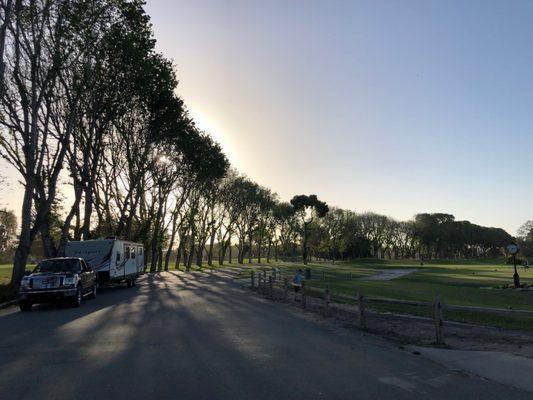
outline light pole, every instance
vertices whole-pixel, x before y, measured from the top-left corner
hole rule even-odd
[[[520,287],[520,279],[517,271],[516,262],[516,255],[519,251],[519,247],[515,242],[511,242],[507,247],[507,249],[512,256],[513,258],[514,272],[513,277],[515,289]]]

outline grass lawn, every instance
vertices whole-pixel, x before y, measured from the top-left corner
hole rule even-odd
[[[0,303],[6,301],[12,300],[13,298],[17,296],[17,293],[12,293],[12,291],[8,291],[7,285],[10,281],[12,272],[12,264],[0,264]],[[27,269],[33,268],[35,265],[28,265]]]
[[[365,259],[351,262],[338,262],[333,265],[328,263],[311,263],[307,265],[312,269],[313,279],[307,283],[309,287],[317,287],[324,288],[327,284],[333,293],[338,292],[354,294],[359,290],[367,296],[431,302],[438,293],[445,304],[521,309],[533,311],[533,291],[517,291],[509,289],[497,289],[497,287],[512,283],[513,266],[503,265],[503,260],[459,261],[437,261],[427,262],[421,267],[417,261],[405,261]],[[452,320],[484,324],[493,326],[523,329],[533,329],[533,318],[513,317],[505,318],[462,312],[446,312],[445,317]],[[388,281],[364,280],[365,277],[376,274],[385,269],[406,269],[414,268],[414,273]],[[431,310],[416,307],[396,306],[383,306],[373,307],[386,311],[395,311],[419,315],[431,315]],[[263,264],[258,268],[268,270],[274,265],[284,272],[291,274],[298,268],[303,268],[303,264],[278,262],[269,265]],[[533,268],[526,271],[520,267],[519,272],[522,283],[533,284]],[[352,281],[348,278],[352,272]]]
[[[10,264],[0,264],[0,285],[9,283],[9,282],[11,278],[12,269],[12,265]]]
[[[6,285],[8,284],[11,278],[12,266],[11,264],[6,265],[4,264],[0,264],[0,303],[13,299],[14,294],[9,291]]]

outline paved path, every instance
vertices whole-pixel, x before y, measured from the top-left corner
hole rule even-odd
[[[469,398],[498,399],[531,399],[530,393],[461,373],[450,371],[431,361],[395,347],[373,336],[325,323],[316,323],[308,314],[251,295],[226,279],[216,276],[165,273],[144,277],[134,289],[118,288],[101,292],[97,300],[88,300],[78,309],[45,306],[26,314],[12,308],[0,311],[0,399],[130,399],[363,399],[465,399]]]
[[[453,370],[467,371],[482,377],[531,392],[531,396],[533,399],[533,359],[518,356],[506,353],[493,351],[475,351],[453,350],[433,348],[427,348],[416,346],[411,346],[410,348],[417,351],[429,359],[440,363]]]
[[[408,269],[387,269],[379,270],[379,273],[371,276],[359,278],[361,280],[376,280],[385,281],[394,279],[411,274],[419,270],[414,268],[410,268]]]

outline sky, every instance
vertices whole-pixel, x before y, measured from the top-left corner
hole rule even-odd
[[[329,204],[361,212],[374,211],[405,221],[418,212],[446,212],[478,224],[501,227],[513,234],[522,223],[533,218],[533,156],[533,1],[412,1],[295,1],[205,1],[147,0],[146,10],[151,17],[159,51],[174,60],[180,82],[178,90],[199,126],[219,141],[233,166],[254,180],[278,193],[286,201],[296,194],[315,194]],[[19,197],[14,189],[7,199],[12,205]]]

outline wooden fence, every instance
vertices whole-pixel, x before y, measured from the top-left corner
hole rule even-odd
[[[303,279],[300,294],[302,308],[307,308],[307,297],[323,299],[323,316],[330,316],[330,306],[337,298],[340,302],[356,304],[357,308],[357,325],[362,329],[367,329],[367,311],[370,305],[394,305],[418,307],[427,309],[432,311],[432,316],[435,332],[435,344],[445,345],[443,310],[466,312],[481,313],[504,317],[515,316],[529,317],[533,318],[533,311],[508,309],[489,308],[443,304],[437,294],[432,302],[416,301],[385,298],[368,297],[359,291],[351,295],[345,293],[331,292],[328,285],[324,288],[307,288]],[[267,295],[272,300],[279,298],[280,293],[282,300],[288,301],[293,286],[289,278],[280,273],[267,275],[267,271],[251,271],[251,289]]]

